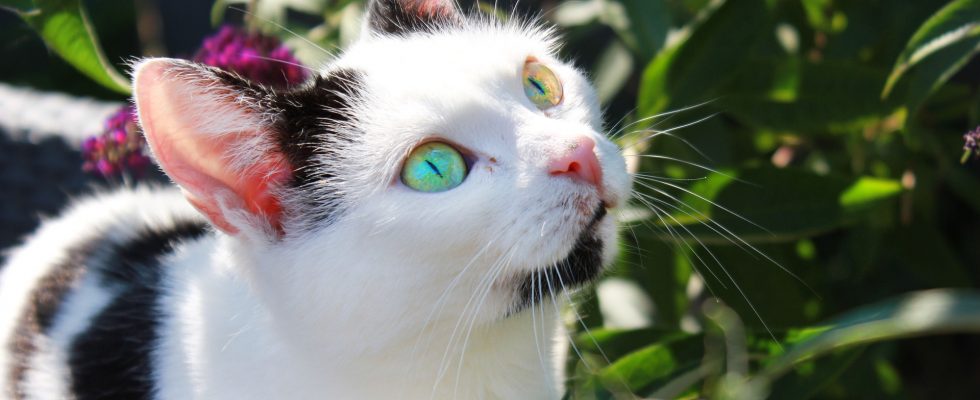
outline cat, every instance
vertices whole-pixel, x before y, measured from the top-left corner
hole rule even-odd
[[[13,250],[0,278],[0,391],[9,399],[388,399],[396,398],[555,399],[563,395],[562,361],[567,342],[557,315],[569,291],[596,279],[616,255],[617,224],[612,213],[626,201],[632,184],[619,148],[604,136],[597,96],[584,74],[556,56],[557,39],[546,27],[460,12],[452,0],[371,0],[361,38],[299,88],[281,91],[250,83],[235,74],[181,60],[151,57],[134,64],[134,98],[141,126],[155,160],[177,187],[124,189],[78,201],[59,217],[46,222],[22,247]]]

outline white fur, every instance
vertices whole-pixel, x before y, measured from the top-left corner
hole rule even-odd
[[[342,190],[343,214],[319,226],[272,241],[260,226],[233,236],[217,233],[181,247],[167,259],[160,307],[167,314],[160,332],[164,340],[154,353],[158,399],[417,399],[440,398],[483,399],[557,399],[562,394],[564,336],[558,318],[562,295],[508,317],[514,303],[514,278],[526,271],[539,271],[566,257],[599,203],[599,189],[548,172],[548,161],[563,154],[579,135],[593,138],[603,171],[602,198],[613,205],[624,202],[631,184],[618,148],[604,137],[595,93],[581,72],[555,58],[553,41],[546,33],[524,27],[471,21],[456,30],[402,37],[368,36],[324,69],[349,68],[363,73],[365,93],[353,106],[358,117],[355,143],[347,148],[333,180],[322,183],[321,190]],[[36,240],[18,252],[0,282],[0,305],[19,310],[32,282],[43,273],[33,266],[52,264],[62,252],[44,248],[82,236],[83,229],[123,217],[150,223],[143,211],[172,204],[184,213],[190,208],[170,195],[150,198],[141,192],[89,201],[63,219],[47,224]],[[420,141],[441,139],[471,151],[477,159],[463,184],[444,193],[420,193],[406,187],[397,179],[403,158]],[[542,113],[524,95],[520,73],[528,55],[548,65],[562,80],[566,96],[562,105]],[[615,256],[617,226],[610,215],[597,226],[607,263]],[[204,111],[193,112],[206,134],[225,132],[236,123]],[[204,95],[204,107],[219,100]],[[537,282],[557,288],[562,282]]]
[[[0,378],[5,391],[7,387],[12,359],[7,351],[14,331],[23,314],[29,295],[36,287],[41,278],[63,261],[72,247],[96,237],[105,237],[107,242],[119,242],[134,237],[142,227],[163,227],[172,225],[175,220],[201,219],[194,210],[186,204],[176,190],[140,188],[95,196],[76,203],[58,219],[48,221],[21,247],[12,252],[8,263],[0,272],[0,343],[6,344],[0,349]],[[76,333],[85,327],[89,318],[105,305],[112,289],[99,287],[94,279],[83,279],[69,295],[62,310],[54,319],[48,336],[37,336],[35,341],[36,351],[31,363],[33,369],[28,372],[28,387],[41,393],[40,398],[59,398],[64,396],[51,394],[65,389],[64,382],[54,382],[55,377],[64,377],[66,373],[63,366],[65,351]]]
[[[69,293],[65,301],[65,309],[61,311],[55,319],[47,336],[42,335],[35,338],[36,351],[31,360],[30,369],[26,378],[25,392],[32,394],[38,399],[51,399],[61,397],[68,393],[69,371],[67,367],[69,350],[73,339],[89,325],[91,319],[108,304],[115,294],[111,289],[103,287],[96,282],[98,276],[86,276],[80,283],[77,290]]]

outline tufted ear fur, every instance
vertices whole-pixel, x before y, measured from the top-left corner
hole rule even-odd
[[[367,28],[372,32],[400,35],[410,34],[416,32],[426,32],[449,26],[456,26],[462,23],[463,17],[455,4],[454,0],[371,0],[368,7]]]
[[[170,59],[151,59],[138,64],[134,73],[134,94],[141,126],[151,149],[160,166],[183,190],[188,200],[218,228],[226,233],[234,234],[245,228],[280,231],[281,205],[275,193],[291,179],[292,169],[276,144],[273,133],[275,117],[267,102],[271,92],[251,84],[234,74],[180,60]]]

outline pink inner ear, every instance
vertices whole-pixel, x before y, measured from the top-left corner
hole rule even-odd
[[[226,211],[242,210],[264,219],[276,230],[281,231],[281,204],[273,194],[275,188],[289,182],[291,170],[283,155],[277,152],[268,152],[240,157],[252,161],[247,165],[235,165],[231,162],[234,151],[260,150],[239,145],[244,141],[252,142],[256,135],[268,134],[257,121],[254,130],[213,133],[224,120],[242,127],[241,119],[256,119],[245,108],[233,107],[235,99],[233,91],[225,98],[212,92],[206,95],[198,86],[203,82],[188,81],[177,74],[165,76],[166,68],[173,67],[172,61],[154,60],[142,64],[137,71],[135,79],[136,98],[141,122],[148,142],[162,169],[184,190],[188,200],[218,228],[230,234],[237,233],[239,229],[229,221]]]
[[[444,0],[402,0],[405,8],[413,11],[419,15],[424,16],[440,15],[445,16],[454,15],[456,11],[452,2]]]
[[[431,14],[447,13],[452,11],[452,4],[448,2],[440,0],[425,0],[421,2],[420,8],[420,12]]]

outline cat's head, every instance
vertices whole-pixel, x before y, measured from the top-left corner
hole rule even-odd
[[[233,74],[179,60],[151,59],[139,63],[135,72],[135,96],[142,127],[159,164],[214,226],[239,242],[244,255],[261,260],[250,267],[259,287],[268,287],[299,318],[313,319],[331,306],[331,319],[344,315],[418,321],[479,311],[486,320],[505,318],[559,287],[574,287],[595,278],[616,253],[616,222],[608,211],[625,203],[631,183],[618,148],[605,137],[596,94],[583,73],[557,57],[555,40],[549,32],[526,23],[500,22],[485,16],[465,16],[448,0],[378,0],[370,2],[363,36],[302,87],[284,92],[252,84]],[[471,307],[467,301],[479,295],[482,308]]]

